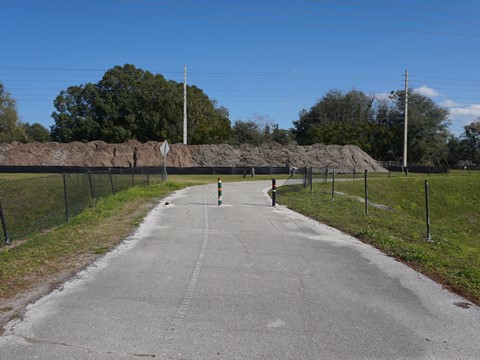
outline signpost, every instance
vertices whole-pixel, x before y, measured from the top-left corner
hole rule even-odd
[[[166,160],[167,155],[170,149],[170,148],[166,139],[160,147],[160,151],[163,157],[163,166],[162,177],[162,181],[166,181],[167,179]]]

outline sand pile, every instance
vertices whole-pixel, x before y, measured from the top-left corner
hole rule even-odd
[[[384,170],[376,161],[358,147],[350,145],[343,146],[318,144],[307,146],[289,145],[285,146],[275,143],[271,143],[258,147],[245,144],[237,147],[225,144],[217,145],[191,145],[175,144],[171,145],[167,160],[167,166],[182,167],[238,167],[255,166],[278,167],[301,167],[306,166],[317,167],[334,166],[338,168],[352,169],[355,164],[357,170],[380,171]],[[64,166],[113,167],[118,166],[127,167],[158,166],[162,164],[162,157],[160,151],[161,142],[151,142],[143,143],[132,141],[120,144],[109,144],[99,141],[84,143],[79,142],[67,143],[57,143],[53,142],[44,144],[36,143],[23,144],[15,142],[10,144],[0,142],[0,165],[39,166]]]

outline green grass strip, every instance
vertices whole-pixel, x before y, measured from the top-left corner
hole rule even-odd
[[[393,211],[369,207],[369,216],[365,215],[365,205],[353,197],[364,197],[364,180],[336,182],[334,189],[347,195],[336,194],[334,203],[331,199],[331,183],[315,183],[312,192],[300,185],[286,186],[279,189],[278,202],[296,211],[353,235],[404,262],[476,303],[480,303],[480,173],[472,172],[471,176],[435,176],[428,178],[430,190],[430,202],[432,242],[427,242],[424,182],[427,176],[416,176],[370,179],[369,184],[369,197],[370,201],[390,207]]]

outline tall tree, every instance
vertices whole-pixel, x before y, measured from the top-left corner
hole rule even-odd
[[[9,92],[5,90],[4,86],[0,81],[0,142],[9,142],[14,141],[27,142],[27,136],[22,126],[17,112],[16,103],[15,99],[12,98]]]
[[[143,142],[151,140],[162,140],[167,139],[172,142],[181,142],[183,135],[183,85],[173,81],[168,81],[161,75],[148,72],[127,64],[122,67],[117,66],[107,71],[98,83],[70,87],[58,95],[54,103],[56,110],[52,115],[56,123],[52,128],[52,137],[61,142],[102,140],[115,143],[135,139]],[[230,135],[230,122],[228,118],[228,110],[217,106],[202,90],[190,85],[187,89],[187,104],[189,124],[189,144],[224,142]]]
[[[464,144],[464,151],[465,151],[463,160],[470,160],[476,164],[480,164],[480,118],[478,118],[468,125],[464,127],[464,133],[462,137],[462,141]]]
[[[309,111],[304,109],[299,114],[299,120],[293,121],[297,142],[304,145],[319,142],[327,144],[337,144],[341,145],[350,144],[356,144],[368,151],[371,141],[370,134],[372,130],[371,125],[374,120],[374,109],[373,104],[376,98],[366,95],[360,91],[355,89],[345,93],[336,89],[328,91]]]
[[[442,158],[446,156],[448,152],[447,142],[449,137],[448,126],[448,109],[442,107],[436,104],[429,98],[413,91],[409,89],[408,108],[408,162],[426,162],[434,158]],[[394,102],[395,106],[392,110],[390,117],[397,126],[404,127],[405,91],[400,90],[393,93],[391,97]],[[400,139],[403,141],[403,135]]]
[[[255,114],[253,120],[245,121],[237,120],[233,127],[230,142],[235,145],[248,144],[258,146],[264,143],[271,142],[276,142],[280,144],[285,145],[294,141],[294,136],[291,130],[280,129],[278,124],[277,124],[267,115]]]
[[[338,90],[331,90],[308,111],[303,109],[299,114],[299,119],[294,122],[294,130],[298,143],[303,144],[323,143],[344,145],[349,144],[357,145],[374,157],[380,160],[393,160],[402,156],[404,116],[405,92],[401,91],[392,92],[389,99],[378,99],[374,96],[368,96],[356,89],[344,94]],[[409,102],[409,127],[408,146],[409,162],[426,161],[432,156],[442,157],[447,153],[448,123],[447,119],[448,110],[437,105],[430,99],[422,95],[410,91]]]

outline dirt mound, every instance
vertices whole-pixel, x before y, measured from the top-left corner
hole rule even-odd
[[[291,145],[283,146],[276,143],[271,143],[258,147],[245,144],[237,147],[224,144],[218,145],[189,145],[177,144],[171,145],[167,160],[167,166],[182,167],[247,167],[251,166],[280,167],[323,167],[328,166],[352,171],[354,165],[357,170],[384,171],[382,167],[366,153],[356,146],[348,145],[344,146],[316,144],[309,146],[303,146]],[[152,142],[143,143],[132,141],[120,144],[109,144],[99,141],[86,143],[76,142],[66,144],[53,142],[44,144],[36,143],[23,144],[16,142],[10,144],[6,143],[0,143],[0,165],[37,166],[48,166],[127,167],[158,166],[162,164],[162,157],[160,151],[161,142]]]

